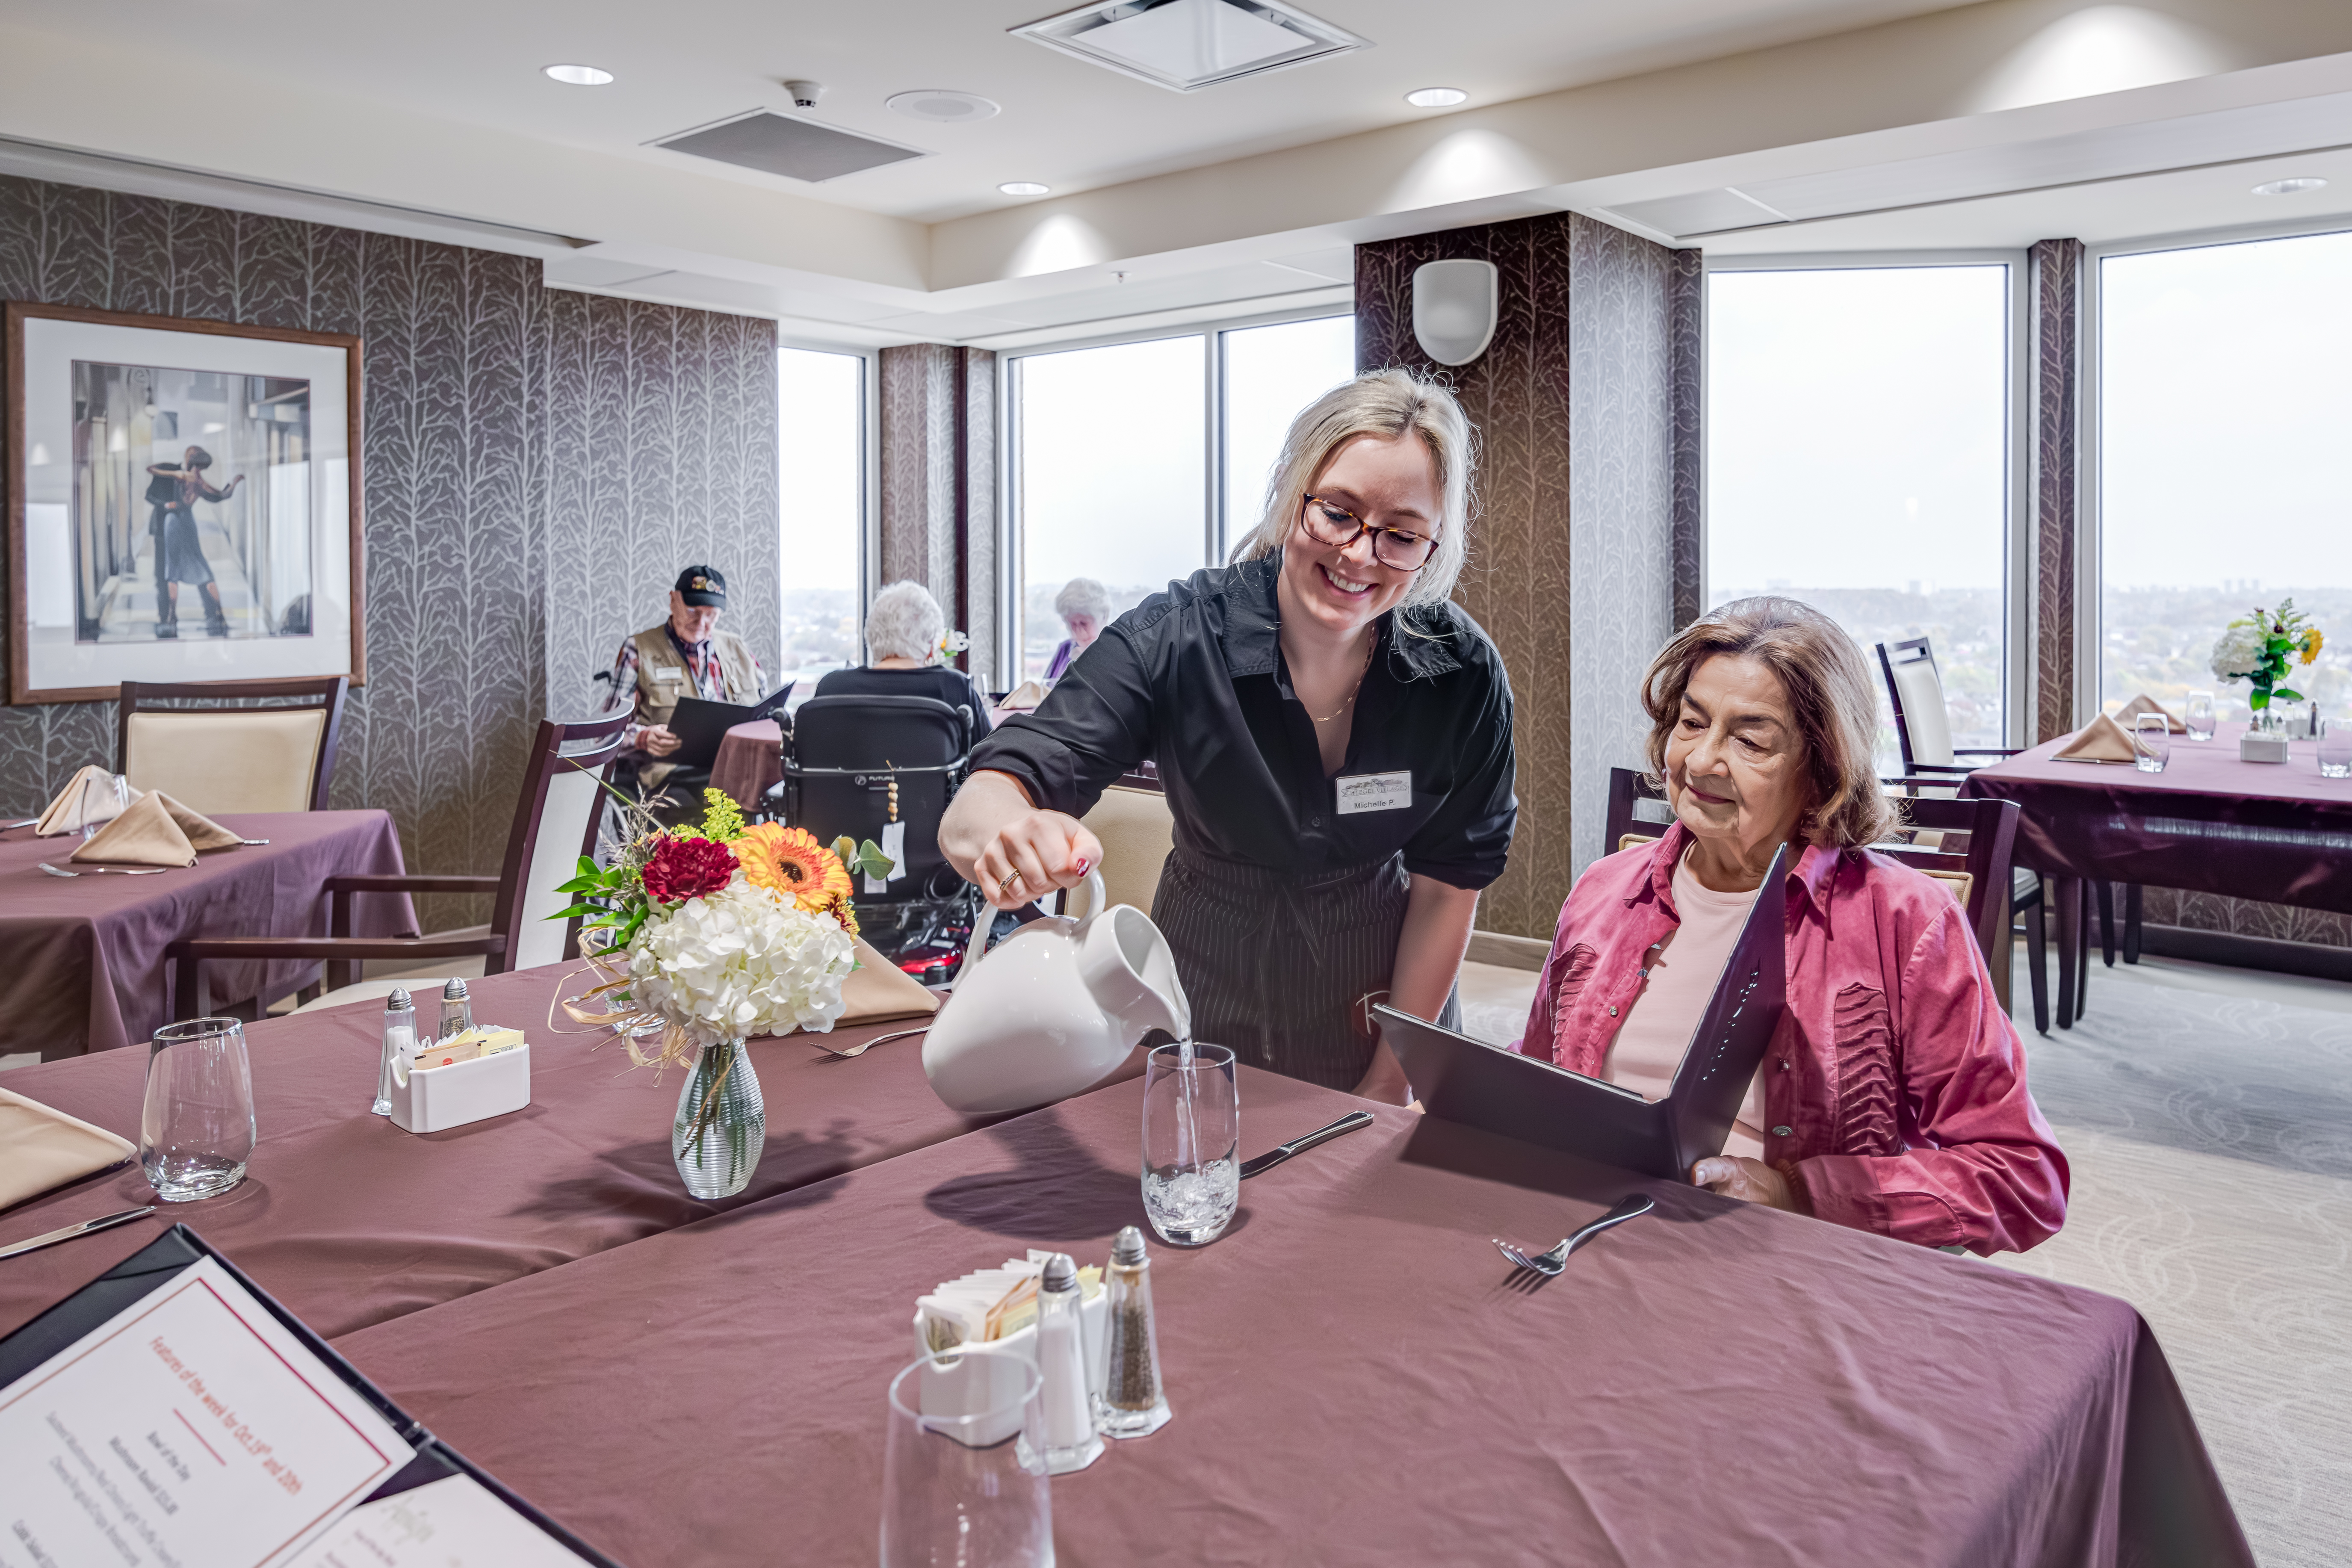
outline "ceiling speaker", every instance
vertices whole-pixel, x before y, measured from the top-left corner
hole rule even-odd
[[[1412,277],[1412,320],[1415,339],[1424,353],[1440,364],[1455,367],[1474,362],[1486,350],[1495,331],[1498,306],[1498,270],[1493,263],[1471,258],[1433,261],[1418,268]]]

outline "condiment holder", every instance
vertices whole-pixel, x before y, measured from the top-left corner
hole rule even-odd
[[[431,1048],[393,1065],[390,1117],[394,1125],[412,1133],[435,1132],[525,1109],[531,1101],[530,1048],[526,1041],[444,1065],[427,1066],[435,1055]],[[511,1031],[481,1030],[474,1032],[501,1037]]]

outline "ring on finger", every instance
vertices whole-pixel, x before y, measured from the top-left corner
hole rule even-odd
[[[1023,874],[1017,868],[1009,873],[998,882],[997,886],[1000,896],[1007,891],[1013,884],[1022,880]]]

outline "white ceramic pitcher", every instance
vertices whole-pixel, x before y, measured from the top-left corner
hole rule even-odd
[[[1084,920],[1050,916],[1022,927],[982,958],[993,912],[983,907],[950,999],[935,1017],[921,1048],[924,1071],[943,1103],[966,1113],[993,1113],[1033,1109],[1087,1089],[1119,1067],[1148,1030],[1160,1028],[1183,1038],[1190,1031],[1190,1009],[1167,942],[1144,912],[1128,905],[1109,906],[1099,870],[1089,870],[1086,880],[1091,913]]]

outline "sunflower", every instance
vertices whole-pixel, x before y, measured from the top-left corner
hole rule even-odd
[[[2325,637],[2316,626],[2305,629],[2300,660],[2307,666],[2315,661],[2324,646]]]
[[[833,853],[819,844],[807,830],[765,822],[747,828],[730,845],[748,881],[788,896],[803,910],[820,911],[837,900],[845,901],[852,890],[848,871]]]

